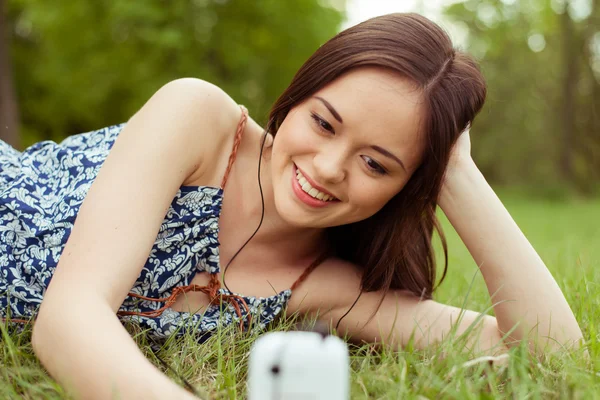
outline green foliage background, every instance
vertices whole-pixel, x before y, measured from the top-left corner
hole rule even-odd
[[[8,0],[8,16],[13,25],[13,64],[21,115],[23,144],[27,145],[45,138],[57,140],[69,135],[125,121],[162,85],[173,79],[189,76],[198,77],[219,85],[237,101],[247,106],[256,120],[264,122],[271,104],[289,83],[296,70],[319,46],[338,31],[343,18],[340,12],[322,5],[316,0],[265,0],[255,1],[233,0],[155,0],[141,1],[121,0],[79,1]]]
[[[482,69],[488,83],[488,99],[472,130],[473,155],[488,180],[498,184],[541,189],[544,195],[559,196],[569,192],[591,195],[600,191],[600,1],[538,0],[464,0],[449,7],[444,11],[448,17],[468,32],[467,49],[481,61]]]
[[[341,29],[345,13],[329,7],[326,0],[146,0],[76,0],[3,0],[6,8],[14,78],[21,119],[21,148],[43,139],[61,140],[65,136],[125,121],[162,85],[173,79],[186,76],[199,77],[219,85],[240,103],[245,104],[258,122],[265,123],[269,107],[290,81],[294,73],[312,52]],[[576,193],[590,196],[600,192],[600,0],[572,1],[566,0],[462,0],[444,9],[444,15],[467,33],[466,49],[479,59],[489,86],[487,103],[472,129],[473,155],[485,175],[492,184],[516,187],[545,196],[562,197]],[[589,7],[582,14],[581,3]]]

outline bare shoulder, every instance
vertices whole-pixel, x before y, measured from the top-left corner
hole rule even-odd
[[[189,115],[192,117],[199,112],[205,117],[210,117],[213,122],[229,123],[233,114],[239,115],[239,108],[236,102],[224,91],[219,87],[207,81],[196,78],[180,78],[167,83],[158,90],[154,96],[158,102],[173,102],[182,107],[184,111],[194,111]],[[200,110],[197,106],[201,106]]]
[[[332,257],[326,260],[313,271],[303,283],[296,288],[291,299],[288,307],[292,310],[304,313],[312,313],[320,310],[340,308],[353,301],[360,292],[361,284],[362,270],[354,264],[338,258]]]
[[[298,310],[302,312],[317,312],[323,315],[327,314],[336,315],[347,310],[357,299],[360,295],[361,299],[358,303],[363,306],[363,311],[371,313],[375,312],[384,294],[378,291],[363,292],[361,283],[363,272],[362,267],[348,261],[332,257],[323,262],[296,290],[290,303],[294,306],[298,305]],[[419,303],[419,298],[406,291],[399,290],[394,292],[393,297],[403,302],[407,305],[415,305]]]
[[[184,121],[195,122],[209,122],[213,128],[234,126],[239,119],[240,109],[236,102],[223,90],[210,82],[195,78],[181,78],[169,82],[160,88],[152,97],[144,107],[153,108],[157,106],[166,107],[165,110],[181,110],[176,116],[184,118]]]
[[[193,171],[184,184],[185,184],[211,172],[206,170],[210,166],[219,165],[226,146],[232,143],[235,131],[241,116],[241,110],[239,106],[227,93],[217,86],[209,82],[195,78],[180,78],[167,83],[158,90],[148,101],[130,120],[128,124],[133,124],[143,129],[144,125],[148,125],[148,131],[155,130],[155,126],[169,126],[171,129],[163,129],[162,135],[167,135],[170,139],[184,142],[186,148],[197,156]]]

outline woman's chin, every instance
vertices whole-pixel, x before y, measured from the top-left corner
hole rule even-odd
[[[289,225],[296,228],[327,228],[329,225],[324,225],[322,219],[311,218],[307,216],[300,213],[294,212],[287,213],[281,213],[280,215],[283,221]]]
[[[326,222],[327,218],[324,218],[323,214],[319,213],[319,215],[308,210],[306,210],[290,201],[281,202],[285,204],[279,204],[276,200],[275,204],[277,211],[281,219],[287,224],[296,228],[326,228],[329,226]]]

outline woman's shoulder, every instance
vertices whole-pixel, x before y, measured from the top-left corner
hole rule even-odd
[[[289,304],[292,309],[302,312],[310,312],[317,309],[342,307],[349,303],[353,302],[361,291],[361,281],[363,273],[362,268],[348,261],[334,257],[329,257],[324,261],[295,289]]]
[[[169,82],[160,88],[147,102],[128,122],[128,126],[133,123],[141,131],[154,131],[161,129],[159,140],[169,142],[176,141],[183,144],[187,153],[195,154],[193,171],[183,184],[192,186],[197,180],[205,185],[210,183],[205,181],[211,177],[215,169],[220,170],[223,163],[224,156],[232,146],[236,130],[243,114],[241,107],[221,88],[207,81],[196,78],[181,78]]]
[[[169,82],[161,87],[156,93],[150,101],[155,100],[165,104],[184,103],[188,105],[185,109],[188,113],[181,114],[196,122],[198,116],[207,119],[216,128],[222,127],[225,132],[230,131],[226,129],[237,125],[241,115],[241,110],[239,105],[233,100],[231,96],[218,86],[202,79],[201,78],[180,78]]]

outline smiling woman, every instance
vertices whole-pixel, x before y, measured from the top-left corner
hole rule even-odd
[[[223,326],[234,324],[244,330],[265,328],[285,311],[316,317],[354,340],[405,347],[412,338],[417,349],[444,340],[453,329],[467,335],[471,350],[498,353],[523,340],[537,354],[575,344],[582,338],[580,328],[554,279],[480,173],[470,156],[469,127],[485,101],[486,86],[473,58],[454,49],[448,37],[436,24],[416,14],[393,14],[372,19],[340,33],[317,50],[302,67],[272,109],[266,129],[260,127],[220,88],[198,79],[181,79],[164,85],[127,123],[74,136],[61,143],[41,142],[20,153],[0,142],[0,317],[9,321],[35,320],[32,347],[51,374],[80,398],[107,399],[117,391],[122,398],[191,398],[149,363],[120,323],[135,321],[156,341],[189,333],[202,342]],[[435,215],[438,204],[447,215],[478,264],[494,301],[495,318],[432,301],[437,273],[431,237],[439,225]]]

